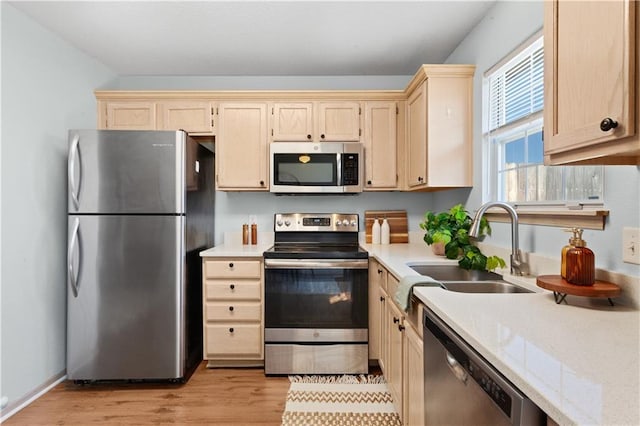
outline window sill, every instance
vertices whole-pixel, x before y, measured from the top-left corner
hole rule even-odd
[[[547,208],[524,207],[520,206],[516,208],[518,215],[519,224],[527,224],[560,227],[576,227],[584,229],[605,230],[606,217],[609,215],[609,211],[604,209],[588,208],[577,210],[565,208]],[[510,218],[507,212],[499,208],[491,208],[484,214],[488,221],[493,222],[510,222]]]

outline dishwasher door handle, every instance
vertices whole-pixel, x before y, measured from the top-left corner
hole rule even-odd
[[[466,385],[468,378],[468,374],[455,358],[447,351],[445,351],[445,356],[446,362],[449,368],[457,379]]]

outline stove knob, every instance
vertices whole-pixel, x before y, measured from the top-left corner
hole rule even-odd
[[[283,224],[282,220],[278,220],[276,223],[277,227],[281,227]]]
[[[335,222],[335,226],[339,227],[340,226],[343,224],[341,220],[336,220]]]
[[[285,220],[284,224],[286,224],[284,225],[288,227],[292,224],[291,223],[289,220]]]
[[[351,220],[350,224],[353,228],[354,227],[357,225],[356,220]]]

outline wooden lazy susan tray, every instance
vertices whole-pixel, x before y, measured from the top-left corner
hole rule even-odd
[[[608,298],[610,304],[613,306],[613,302],[610,297],[615,297],[621,295],[621,288],[615,284],[606,281],[596,280],[594,284],[589,286],[585,286],[572,284],[563,279],[560,275],[542,275],[537,277],[536,281],[538,286],[545,289],[553,291],[555,300],[558,304],[564,301],[567,295],[576,295],[576,296]]]

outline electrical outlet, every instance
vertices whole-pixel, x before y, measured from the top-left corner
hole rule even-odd
[[[625,227],[623,230],[623,262],[629,263],[640,264],[640,229],[636,228]]]

